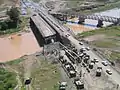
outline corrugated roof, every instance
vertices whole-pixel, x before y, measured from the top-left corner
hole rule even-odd
[[[38,14],[36,15],[31,17],[31,18],[39,30],[43,37],[48,37],[56,34],[56,32],[43,20]]]

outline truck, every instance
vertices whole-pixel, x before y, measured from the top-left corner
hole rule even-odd
[[[59,90],[66,90],[67,82],[60,82],[59,85]]]
[[[67,63],[64,65],[66,72],[70,78],[76,77],[76,75],[75,68],[69,63]]]
[[[99,77],[101,76],[102,68],[103,67],[97,67],[96,76]]]
[[[77,89],[77,90],[84,89],[84,85],[83,81],[78,78],[76,78],[75,80],[74,78],[74,83]]]

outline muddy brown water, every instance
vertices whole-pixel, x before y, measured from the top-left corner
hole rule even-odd
[[[41,51],[42,49],[38,44],[32,32],[28,33],[23,33],[20,35],[16,34],[9,36],[5,36],[7,37],[0,38],[0,62],[3,62],[13,60],[25,55],[27,55],[37,52]]]

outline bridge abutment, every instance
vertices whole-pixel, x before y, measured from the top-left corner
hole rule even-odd
[[[83,24],[85,22],[85,18],[83,18],[79,17],[78,25],[79,24]]]

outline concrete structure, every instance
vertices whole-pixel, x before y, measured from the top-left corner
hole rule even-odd
[[[108,16],[96,15],[85,15],[73,14],[69,14],[55,13],[51,12],[50,14],[59,19],[62,21],[67,21],[67,17],[74,17],[72,16],[77,17],[79,18],[79,22],[77,23],[81,23],[80,24],[84,22],[86,18],[87,19],[98,20],[98,27],[100,25],[101,28],[102,24],[100,24],[101,22],[100,21],[104,22],[102,21],[111,22],[114,24],[120,24],[120,18],[112,17]],[[99,22],[100,22],[100,23],[99,24]]]
[[[43,19],[37,14],[33,15],[30,19],[30,25],[39,43],[39,41],[40,41],[39,45],[40,43],[42,47],[42,44],[47,44],[52,43],[57,41],[57,38],[56,33]]]

